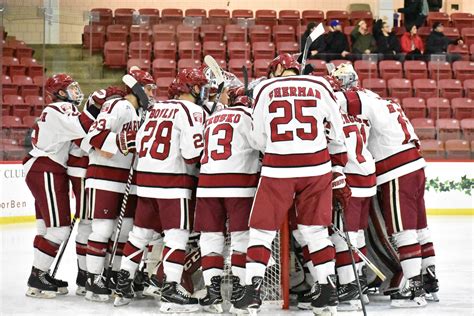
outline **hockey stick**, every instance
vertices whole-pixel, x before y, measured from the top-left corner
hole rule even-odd
[[[214,112],[221,95],[222,92],[224,88],[225,80],[223,75],[222,70],[213,57],[207,54],[204,58],[204,62],[209,68],[213,74],[216,78],[218,85],[218,87],[215,99],[213,105],[211,109],[211,114]]]
[[[74,216],[70,226],[70,229],[69,234],[66,240],[62,243],[61,248],[59,251],[59,253],[54,267],[51,276],[54,278],[56,274],[63,256],[69,240],[72,234],[77,218],[78,217]]]
[[[243,78],[244,80],[244,94],[247,95],[248,91],[248,86],[249,82],[248,71],[247,67],[244,64],[242,67]]]
[[[312,43],[318,38],[322,35],[323,35],[325,31],[322,23],[320,23],[315,29],[308,37],[306,40],[304,48],[303,55],[301,63],[301,70],[300,75],[301,73],[302,75],[306,65],[308,51]]]
[[[137,155],[136,151],[133,156],[125,189],[120,211],[117,223],[112,250],[107,267],[106,274],[107,284],[111,274],[113,262],[114,261],[118,245],[118,241],[121,230],[129,196],[131,188],[134,171],[134,165]],[[149,100],[147,96],[144,91],[143,87],[139,84],[135,78],[128,74],[123,76],[122,81],[131,89],[133,94],[137,97],[141,107],[143,108],[143,112],[140,118],[139,129],[144,122],[149,105]]]
[[[351,242],[349,236],[349,235],[346,229],[345,221],[343,211],[343,209],[340,203],[336,203],[336,211],[340,217],[344,231],[344,232],[346,238],[346,242],[348,246],[351,259],[351,263],[353,271],[357,285],[359,294],[359,299],[361,303],[363,314],[365,316],[367,316],[367,314],[361,286],[360,281],[355,262],[353,249],[354,247]]]
[[[351,245],[351,249],[355,251],[359,256],[375,274],[383,281],[386,279],[386,276],[368,259],[358,248]],[[341,230],[337,228],[333,223],[330,227],[337,233],[348,243],[348,242],[345,236],[341,231]]]

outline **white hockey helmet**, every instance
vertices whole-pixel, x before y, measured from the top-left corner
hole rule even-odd
[[[339,67],[334,68],[329,72],[331,76],[337,78],[343,88],[346,89],[357,86],[358,84],[358,76],[352,65],[352,64],[347,63],[343,63],[338,66]]]

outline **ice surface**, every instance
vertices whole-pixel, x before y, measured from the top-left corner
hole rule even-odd
[[[45,315],[52,316],[57,315],[154,315],[159,314],[157,301],[149,300],[133,301],[131,305],[115,309],[111,303],[91,303],[75,295],[76,258],[74,244],[75,232],[70,241],[57,276],[68,281],[70,294],[65,296],[47,300],[29,298],[25,296],[26,284],[31,268],[33,251],[32,244],[35,233],[35,224],[17,224],[0,226],[1,257],[0,264],[0,315],[24,314]],[[474,217],[448,216],[429,217],[437,258],[437,272],[440,283],[439,303],[430,302],[427,307],[420,309],[391,309],[387,297],[371,297],[371,303],[367,306],[368,316],[380,315],[441,316],[447,315],[454,316],[474,315],[474,254],[473,249],[474,227]],[[272,310],[262,310],[261,315],[295,314],[302,315],[312,315],[311,312]],[[363,314],[354,312],[340,312],[339,315],[353,316]]]

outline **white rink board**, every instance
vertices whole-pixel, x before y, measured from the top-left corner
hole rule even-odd
[[[34,200],[25,182],[25,175],[21,163],[6,163],[0,163],[0,186],[1,190],[0,209],[0,217],[30,216],[34,215]],[[451,192],[442,192],[426,191],[425,197],[426,207],[429,209],[463,209],[474,208],[474,198],[463,193],[455,191]],[[459,181],[462,176],[466,175],[470,178],[474,178],[474,162],[429,162],[425,172],[428,179],[439,177],[440,180],[454,180]],[[71,210],[74,210],[74,204],[73,197],[71,194]]]

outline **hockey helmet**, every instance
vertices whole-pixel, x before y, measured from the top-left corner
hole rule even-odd
[[[64,73],[60,73],[52,76],[47,79],[45,85],[45,89],[51,96],[54,100],[59,100],[72,103],[78,105],[83,101],[84,95],[81,90],[79,84],[70,76]],[[60,91],[66,92],[66,96],[60,95]]]
[[[172,99],[182,94],[188,93],[192,95],[197,99],[199,98],[199,92],[194,91],[194,87],[198,86],[200,90],[204,85],[208,84],[208,80],[202,70],[203,69],[193,68],[191,69],[183,69],[178,73],[176,77],[170,85],[168,89],[168,98]]]
[[[338,80],[340,84],[343,89],[347,89],[358,86],[358,76],[352,65],[353,64],[346,63],[342,63],[337,67],[330,72],[330,75]]]
[[[297,61],[298,60],[288,53],[283,53],[285,54],[281,54],[271,61],[267,69],[267,77],[271,77],[269,76],[274,73],[277,69],[278,65],[282,66],[283,70],[287,70],[291,69],[295,71],[299,74],[301,69],[301,64]]]

